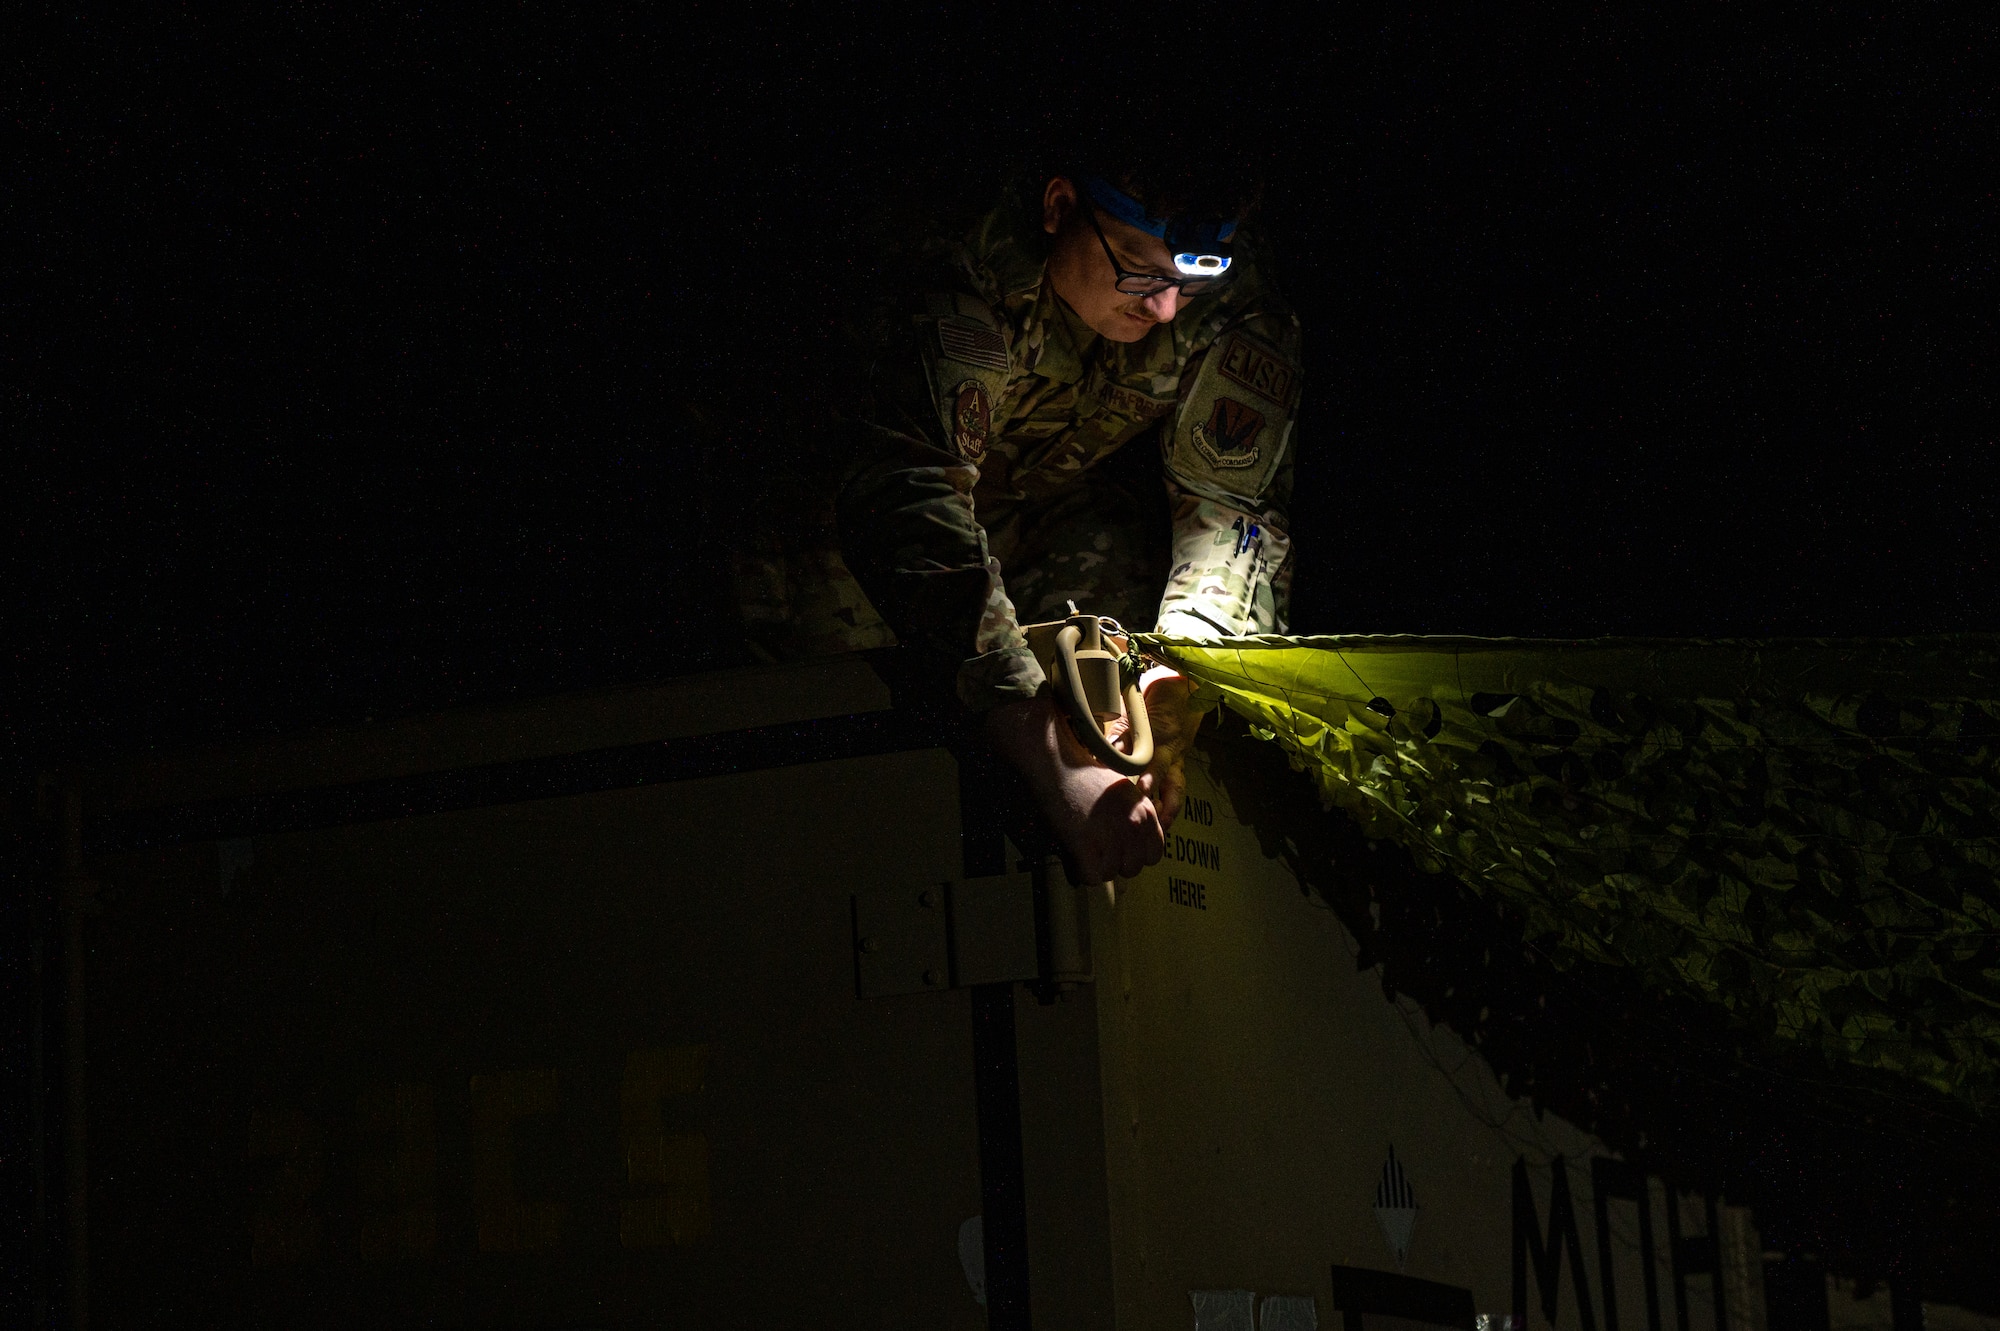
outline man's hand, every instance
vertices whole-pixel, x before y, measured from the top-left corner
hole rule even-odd
[[[1067,854],[1068,866],[1081,883],[1092,883],[1132,876],[1162,859],[1165,832],[1153,802],[1134,780],[1115,773],[1098,762],[1071,733],[1048,693],[1037,698],[1002,705],[986,715],[985,730],[992,743],[1027,779],[1048,822]]]
[[[1139,788],[1155,805],[1164,833],[1177,818],[1185,798],[1184,758],[1194,742],[1203,714],[1190,708],[1194,685],[1170,667],[1154,666],[1140,678],[1155,746],[1154,757],[1146,772],[1136,779]]]

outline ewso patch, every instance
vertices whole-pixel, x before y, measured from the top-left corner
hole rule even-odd
[[[1285,454],[1300,380],[1297,364],[1284,350],[1239,328],[1229,331],[1208,350],[1181,404],[1167,452],[1167,469],[1191,489],[1255,501],[1261,497]]]

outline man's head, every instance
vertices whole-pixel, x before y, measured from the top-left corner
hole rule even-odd
[[[1056,292],[1097,334],[1115,342],[1134,342],[1176,317],[1192,295],[1225,279],[1235,224],[1253,205],[1256,188],[1228,175],[1157,169],[1125,171],[1112,175],[1080,170],[1048,179],[1041,200],[1043,229],[1053,237],[1047,271]]]

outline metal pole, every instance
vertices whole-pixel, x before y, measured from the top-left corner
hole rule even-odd
[[[988,1331],[1031,1331],[1023,1156],[1013,983],[978,985],[972,989],[975,1070],[985,1262]]]
[[[971,987],[975,1107],[979,1157],[985,1288],[988,1331],[1031,1331],[1022,1127],[1015,1015],[1015,984],[1002,982]],[[992,754],[975,746],[955,752],[960,764],[960,801],[963,872],[967,878],[1005,873],[1017,866],[1009,862],[1003,808],[1010,783]]]
[[[53,1314],[49,1277],[49,1257],[51,1238],[47,1150],[48,1145],[46,1024],[46,916],[37,901],[36,935],[31,943],[29,977],[30,988],[29,1039],[30,1090],[31,1264],[30,1291],[33,1325],[37,1331],[53,1331]]]
[[[1035,867],[1034,887],[1040,920],[1039,937],[1044,998],[1071,991],[1093,980],[1089,951],[1088,915],[1082,893],[1087,890],[1070,884],[1058,854],[1044,856]]]
[[[73,782],[63,790],[61,824],[61,902],[63,918],[64,1018],[65,1217],[70,1325],[73,1331],[88,1331],[88,1178],[86,1152],[85,948],[83,917],[90,886],[84,879],[82,849],[82,790]]]

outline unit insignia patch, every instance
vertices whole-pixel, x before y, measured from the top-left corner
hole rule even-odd
[[[1255,504],[1283,462],[1289,446],[1293,411],[1299,392],[1298,366],[1292,354],[1241,327],[1227,330],[1206,353],[1182,393],[1175,424],[1163,448],[1167,469],[1178,483],[1195,492]]]
[[[1219,468],[1241,468],[1253,466],[1260,458],[1258,440],[1266,422],[1263,414],[1231,397],[1217,396],[1206,421],[1194,424],[1191,430],[1192,441],[1208,463]]]
[[[976,464],[983,457],[991,425],[991,407],[986,388],[976,379],[967,379],[957,386],[952,412],[953,442],[961,457]]]

